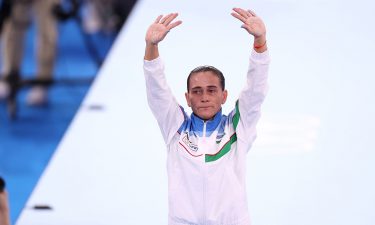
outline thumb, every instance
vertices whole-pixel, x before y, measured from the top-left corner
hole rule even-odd
[[[249,30],[249,26],[245,24],[241,25],[241,28],[246,29],[248,31]]]
[[[240,27],[246,30],[249,34],[252,34],[251,29],[252,28],[248,25],[244,24]]]

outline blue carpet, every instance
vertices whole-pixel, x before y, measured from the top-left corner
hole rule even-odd
[[[55,85],[50,88],[49,92],[50,102],[47,106],[38,108],[28,107],[25,103],[25,97],[29,88],[23,88],[18,97],[18,103],[19,107],[17,120],[11,122],[7,117],[5,104],[0,102],[0,174],[7,182],[7,189],[9,193],[9,198],[11,210],[11,218],[13,223],[15,223],[38,180],[53,154],[63,135],[73,118],[82,100],[90,86],[90,83],[77,85]],[[78,79],[82,78],[94,79],[97,71],[98,67],[86,48],[83,36],[78,25],[73,21],[69,21],[59,26],[58,56],[57,56],[54,75],[56,79]],[[36,68],[35,61],[35,51],[34,47],[35,27],[31,26],[25,38],[25,47],[24,60],[21,72],[24,76],[30,76],[35,73]],[[103,35],[90,36],[102,58],[104,58],[112,44],[115,36]]]

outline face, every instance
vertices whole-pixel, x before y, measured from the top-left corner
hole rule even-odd
[[[223,91],[218,77],[210,71],[205,72],[199,72],[194,74],[190,77],[189,90],[185,95],[188,104],[192,109],[195,114],[202,119],[207,120],[212,119],[215,115],[221,108],[221,105],[225,103],[227,96],[227,91],[225,90]]]

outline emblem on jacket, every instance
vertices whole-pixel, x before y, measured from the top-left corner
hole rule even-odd
[[[225,135],[225,132],[217,134],[216,141],[217,144],[219,144],[222,140]]]
[[[195,152],[197,152],[199,148],[198,147],[197,145],[190,141],[187,133],[185,133],[184,138],[183,136],[182,140],[185,144],[185,145],[189,147],[190,149],[191,150]]]

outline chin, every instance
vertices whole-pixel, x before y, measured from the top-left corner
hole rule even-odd
[[[203,115],[199,115],[200,118],[204,120],[209,120],[213,118],[215,116],[213,115],[209,115],[205,114]]]
[[[213,112],[209,110],[200,110],[202,111],[196,110],[199,112],[195,113],[199,118],[200,118],[204,120],[208,120],[212,119],[215,115],[216,113]]]

